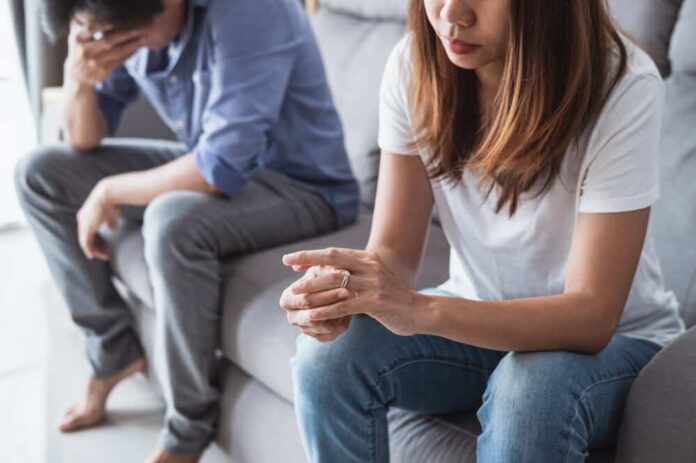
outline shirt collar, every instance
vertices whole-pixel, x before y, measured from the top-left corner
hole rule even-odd
[[[184,50],[191,40],[195,33],[194,27],[195,28],[197,13],[197,9],[202,7],[205,8],[209,5],[209,0],[188,0],[187,5],[187,14],[184,25],[177,40],[172,42],[168,46],[169,58],[170,62],[168,68],[169,71],[175,68]]]

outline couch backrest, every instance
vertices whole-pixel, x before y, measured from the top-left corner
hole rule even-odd
[[[332,11],[346,14],[369,20],[376,21],[390,20],[395,21],[405,21],[408,4],[408,0],[321,0],[322,7]]]
[[[669,55],[669,49],[674,28],[683,0],[609,0],[609,4],[612,14],[622,28],[630,34],[653,58],[663,76],[669,75],[671,70]]]
[[[677,20],[669,50],[672,73],[667,80],[667,97],[665,114],[663,119],[661,176],[662,198],[654,210],[654,223],[657,240],[657,246],[667,281],[676,292],[682,306],[682,313],[688,326],[696,325],[696,0],[685,0]]]
[[[681,304],[681,312],[688,326],[696,325],[696,181],[696,137],[693,132],[696,127],[696,0],[609,0],[615,18],[639,43],[653,58],[666,78],[667,89],[661,145],[661,183],[662,197],[653,209],[651,224],[655,239],[655,243],[668,287],[674,290]]]
[[[313,18],[313,23],[325,63],[335,102],[345,129],[347,151],[361,188],[361,197],[364,204],[372,205],[374,201],[379,159],[379,149],[377,143],[379,89],[385,63],[394,45],[405,34],[405,22],[408,0],[322,0],[320,9]]]

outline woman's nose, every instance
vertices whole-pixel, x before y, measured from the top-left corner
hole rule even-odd
[[[451,24],[463,27],[470,27],[474,25],[476,21],[476,18],[473,10],[466,3],[468,2],[461,0],[444,0],[444,4],[440,14],[441,19]]]

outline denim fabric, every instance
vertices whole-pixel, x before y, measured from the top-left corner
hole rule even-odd
[[[303,335],[298,340],[298,350],[293,362],[296,409],[304,445],[312,462],[389,462],[387,411],[392,406],[423,414],[468,413],[477,411],[483,431],[477,441],[477,459],[478,463],[528,462],[532,463],[581,462],[587,458],[589,449],[603,446],[615,438],[625,398],[636,375],[660,348],[655,343],[616,335],[603,351],[596,355],[557,351],[543,352],[502,352],[472,346],[433,336],[396,336],[370,317],[360,315],[354,319],[348,332],[332,343],[323,344]]]

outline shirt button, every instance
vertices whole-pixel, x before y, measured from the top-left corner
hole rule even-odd
[[[169,80],[171,84],[175,84],[179,82],[179,77],[176,75],[172,75]]]
[[[174,122],[174,125],[177,130],[182,130],[185,128],[185,124],[183,120],[178,120]]]

